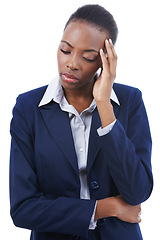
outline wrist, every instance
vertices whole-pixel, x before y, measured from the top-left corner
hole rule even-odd
[[[115,197],[108,197],[110,198],[102,199],[97,201],[97,205],[95,213],[95,220],[96,220],[103,218],[110,217],[115,217],[117,214],[117,207],[115,199]]]
[[[110,107],[108,106],[112,106],[111,102],[110,101],[110,97],[109,99],[99,100],[97,100],[95,99],[97,106],[101,106],[104,105]]]
[[[98,101],[97,103],[96,101],[98,111],[100,116],[102,127],[103,128],[107,126],[116,120],[116,118],[114,114],[113,107],[111,103],[107,101]]]

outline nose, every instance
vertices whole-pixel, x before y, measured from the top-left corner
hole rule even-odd
[[[79,56],[76,54],[71,55],[73,54],[71,54],[68,59],[67,65],[67,69],[68,68],[73,71],[74,70],[79,70],[80,69]]]

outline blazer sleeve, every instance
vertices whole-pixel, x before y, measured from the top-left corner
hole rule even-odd
[[[150,195],[152,190],[153,185],[153,181],[151,165],[151,148],[152,144],[149,125],[147,116],[141,93],[137,88],[134,96],[130,102],[129,107],[130,112],[129,111],[127,122],[127,128],[123,123],[122,119],[117,120],[111,132],[103,136],[99,137],[99,140],[112,177],[116,185],[119,192],[123,197],[125,201],[132,205],[137,205],[141,203],[147,199]],[[126,115],[128,110],[124,110]]]
[[[95,200],[84,200],[72,197],[62,196],[56,199],[47,199],[44,194],[40,189],[37,176],[34,155],[34,138],[27,121],[26,122],[27,117],[24,110],[19,96],[13,111],[13,117],[11,123],[11,134],[12,138],[11,143],[10,166],[10,192],[11,214],[13,221],[16,226],[42,232],[52,232],[73,235],[78,235],[87,238],[90,221],[95,207]]]

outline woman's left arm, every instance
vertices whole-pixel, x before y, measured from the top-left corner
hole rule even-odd
[[[132,102],[132,110],[128,117],[128,123],[127,130],[125,130],[120,121],[117,120],[111,132],[99,138],[99,141],[108,165],[110,172],[119,192],[123,197],[126,202],[132,205],[137,205],[146,200],[150,196],[153,185],[153,180],[151,166],[151,145],[152,145],[150,132],[147,115],[145,109],[140,90],[135,90]],[[115,51],[111,42],[106,41],[105,45],[107,50],[108,57],[107,60],[102,50],[100,52],[102,62],[103,70],[98,80],[94,85],[93,94],[96,101],[103,129],[104,128],[116,119],[114,113],[113,108],[110,102],[110,95],[116,73],[116,69],[117,59]]]
[[[147,199],[150,195],[152,190],[153,185],[153,181],[151,165],[151,148],[152,144],[148,120],[143,102],[140,91],[137,90],[133,100],[135,106],[130,113],[128,117],[128,124],[126,130],[118,118],[112,130],[107,134],[99,137],[99,141],[111,175],[113,180],[116,185],[119,192],[123,197],[126,202],[132,205],[137,205],[141,203]]]

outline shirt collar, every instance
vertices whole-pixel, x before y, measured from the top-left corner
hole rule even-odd
[[[58,77],[55,77],[50,83],[47,88],[38,106],[40,107],[47,104],[51,101],[53,100],[54,101],[58,103],[60,103],[62,101],[64,94],[63,90]],[[112,89],[110,99],[112,100],[119,105],[120,105],[119,101],[114,90],[113,91],[113,87]]]

